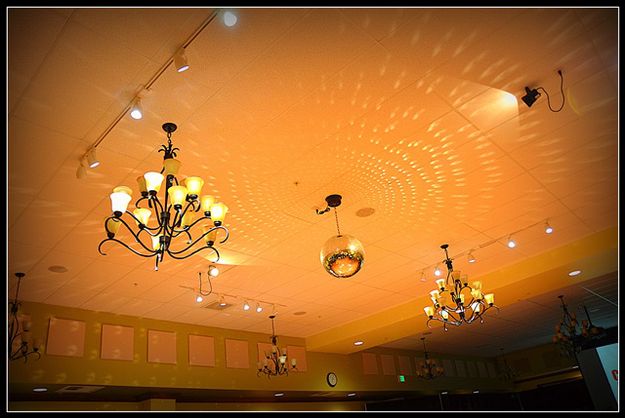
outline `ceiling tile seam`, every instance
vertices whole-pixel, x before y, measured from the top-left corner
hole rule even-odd
[[[259,51],[256,55],[248,61],[248,63],[241,67],[239,71],[235,73],[229,78],[223,82],[222,86],[215,91],[211,96],[197,106],[195,111],[190,114],[183,122],[184,124],[197,115],[198,109],[205,105],[214,97],[222,91],[226,91],[229,84],[234,82],[238,77],[241,74],[254,64],[258,60],[279,41],[285,38],[288,33],[302,20],[312,13],[312,9],[309,9],[292,23],[289,27],[286,28],[281,36],[278,36],[263,49]],[[254,137],[255,132],[248,132],[248,134],[244,136],[248,140]],[[261,129],[267,126],[268,124],[261,126],[256,129]],[[247,141],[245,140],[240,143],[244,145]],[[200,81],[201,86],[203,85]]]
[[[381,46],[385,48],[381,41],[392,36],[394,34],[403,26],[409,23],[412,19],[406,19],[391,32],[385,35],[381,39],[377,39],[367,31],[361,28],[359,24],[355,21],[347,14],[345,14],[345,8],[340,8],[339,13],[345,18],[352,23],[352,25],[368,35],[373,41],[377,43]]]
[[[81,149],[82,144],[78,143],[69,154],[58,167],[57,169],[52,172],[45,183],[41,186],[39,190],[31,201],[22,211],[16,219],[13,224],[14,226],[21,219],[24,214],[32,205],[35,200],[40,199],[40,195],[43,190],[51,183],[56,176],[63,168],[68,161],[73,158],[77,150]],[[64,238],[75,228],[72,228],[68,233],[62,236],[54,245],[55,246]],[[7,139],[8,137],[8,130],[7,132]],[[7,172],[8,170],[8,163],[7,165]],[[8,174],[7,176],[7,182],[8,180]],[[8,147],[8,140],[7,145]],[[8,194],[8,187],[7,192]]]
[[[52,52],[58,46],[59,40],[66,31],[69,22],[73,15],[76,10],[72,10],[71,14],[65,18],[65,21],[61,29],[58,33],[50,47],[39,65],[29,80],[27,86],[23,89],[22,93],[13,106],[13,110],[9,114],[9,116],[14,116],[15,109],[18,109],[23,97],[30,91],[34,80],[38,77],[42,69]],[[8,32],[9,26],[7,25],[7,34],[8,36]],[[7,24],[9,18],[7,13]],[[8,46],[7,48],[7,59],[8,57]],[[7,36],[7,45],[9,41]],[[7,61],[7,70],[8,68],[8,59]],[[7,86],[8,84],[8,76],[7,78]]]

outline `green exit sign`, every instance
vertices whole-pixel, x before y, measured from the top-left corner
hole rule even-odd
[[[405,383],[405,376],[403,375],[398,375],[398,381],[403,383],[404,381]]]

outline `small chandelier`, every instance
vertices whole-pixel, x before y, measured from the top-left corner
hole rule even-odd
[[[151,171],[137,178],[141,196],[135,203],[136,208],[131,212],[126,209],[131,199],[132,191],[128,186],[117,186],[110,195],[113,214],[105,219],[105,229],[108,237],[99,243],[98,250],[102,255],[106,255],[102,250],[102,244],[110,241],[117,242],[135,254],[144,257],[155,257],[155,271],[166,253],[174,259],[185,259],[203,250],[210,249],[216,254],[215,262],[219,261],[219,253],[214,246],[218,229],[225,231],[225,238],[219,243],[223,243],[229,238],[229,232],[222,224],[228,209],[226,205],[220,202],[216,203],[213,195],[200,195],[204,182],[201,177],[186,177],[180,183],[176,176],[181,164],[179,160],[175,159],[178,148],[174,148],[170,136],[178,127],[172,123],[165,123],[162,127],[167,134],[168,146],[163,145],[159,152],[164,152],[163,167],[160,172]],[[134,237],[135,249],[115,237],[122,223]],[[202,232],[195,240],[191,234],[192,228],[201,223]],[[122,216],[125,212],[136,224],[138,231],[134,231]],[[160,187],[165,178],[165,191],[163,201],[157,197]],[[156,225],[149,223],[152,213],[152,208],[156,216]],[[185,244],[176,246],[174,242],[180,237],[188,239],[178,239]],[[144,200],[148,207],[139,207]],[[198,211],[201,215],[194,220]],[[203,240],[201,244],[195,245]]]
[[[274,320],[276,315],[273,314],[268,317],[272,320],[272,331],[271,342],[272,344],[271,353],[265,352],[265,357],[261,364],[260,360],[257,364],[258,371],[256,376],[261,376],[262,372],[269,378],[272,376],[288,375],[289,369],[286,348],[280,349],[277,344],[277,337],[275,334]],[[291,368],[296,370],[296,358],[290,359]]]
[[[41,356],[39,351],[40,343],[36,338],[31,344],[30,321],[24,321],[20,318],[19,311],[20,303],[18,298],[21,280],[26,274],[19,272],[14,274],[18,279],[15,299],[9,302],[8,337],[8,351],[10,360],[17,360],[23,358],[26,363],[29,356],[35,354],[38,360]]]
[[[466,275],[461,276],[459,271],[454,271],[452,261],[449,257],[447,252],[448,244],[444,244],[440,246],[445,252],[445,259],[443,262],[446,264],[448,271],[446,279],[441,279],[435,280],[439,290],[434,290],[430,292],[432,302],[434,306],[428,306],[423,309],[428,317],[427,325],[430,327],[430,321],[435,320],[443,323],[444,330],[447,331],[448,323],[459,327],[463,323],[469,324],[479,319],[480,323],[484,322],[483,317],[484,313],[492,307],[499,309],[494,303],[494,293],[483,295],[481,282],[475,280],[470,287]],[[446,293],[449,293],[450,303],[447,305],[447,297]]]
[[[502,357],[503,365],[501,365],[498,376],[499,376],[499,378],[506,381],[510,381],[514,379],[518,376],[518,374],[513,368],[508,365],[507,360],[504,353],[504,348],[500,348],[501,354],[502,352]]]
[[[435,360],[429,358],[429,354],[427,351],[425,344],[425,337],[420,337],[423,342],[424,350],[424,360],[417,365],[416,372],[417,377],[430,380],[441,376],[444,374],[444,370],[442,366],[438,365]]]
[[[332,208],[334,209],[337,231],[337,235],[328,239],[322,248],[320,254],[320,260],[325,270],[336,278],[348,278],[356,274],[362,267],[365,255],[364,248],[360,241],[351,235],[341,234],[339,227],[338,217],[336,209],[341,203],[342,196],[334,194],[326,197],[327,207],[321,211],[317,210],[318,215],[328,212]]]
[[[556,325],[553,340],[559,346],[561,354],[565,356],[573,357],[585,346],[591,341],[600,338],[605,335],[605,330],[601,327],[597,327],[592,324],[587,308],[583,306],[587,319],[582,321],[581,330],[578,325],[575,312],[569,312],[566,305],[563,300],[564,296],[560,294],[561,306],[563,313],[562,320]]]

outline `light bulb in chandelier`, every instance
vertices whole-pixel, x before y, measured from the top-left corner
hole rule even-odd
[[[221,202],[215,203],[211,195],[200,197],[204,182],[200,177],[190,176],[181,181],[176,177],[181,165],[180,161],[175,158],[179,148],[174,147],[171,140],[171,135],[178,127],[172,123],[165,123],[162,127],[167,134],[168,145],[163,145],[159,151],[164,153],[161,171],[150,171],[137,178],[141,198],[136,201],[134,210],[127,210],[132,196],[132,190],[125,186],[116,187],[110,197],[113,214],[105,220],[105,229],[108,237],[99,243],[98,250],[102,255],[106,255],[101,249],[106,242],[116,242],[135,254],[144,257],[155,257],[155,271],[166,255],[174,259],[184,259],[205,250],[211,250],[215,256],[214,262],[219,261],[219,253],[214,244],[226,242],[229,236],[228,229],[223,226],[228,207]],[[123,224],[135,241],[128,244],[115,237],[118,229]],[[214,277],[218,270],[213,265],[214,269],[209,268],[209,273]],[[157,196],[164,184],[165,191],[162,199]],[[124,214],[133,219],[126,223]],[[148,225],[149,218],[157,220]],[[218,241],[218,232],[223,238]],[[110,219],[115,219],[117,223],[112,223]],[[132,230],[135,225],[138,230]],[[193,232],[198,232],[194,237]]]
[[[325,198],[328,205],[326,209],[322,211],[317,210],[317,214],[322,214],[327,212],[332,208],[334,209],[337,231],[337,235],[329,238],[323,246],[320,253],[320,261],[326,271],[333,276],[339,278],[348,278],[353,276],[362,268],[365,257],[364,247],[360,241],[351,235],[341,234],[336,209],[341,203],[342,196],[338,195],[330,195]]]

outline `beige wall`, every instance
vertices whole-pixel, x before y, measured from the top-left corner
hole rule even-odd
[[[288,377],[270,379],[256,376],[257,342],[269,342],[269,335],[133,317],[73,308],[25,302],[22,307],[23,312],[32,315],[32,336],[39,336],[44,343],[42,359],[38,360],[31,359],[26,363],[19,361],[9,362],[9,383],[32,385],[102,385],[142,387],[224,389],[284,391],[288,390],[317,391],[413,390],[428,393],[443,389],[448,390],[479,387],[483,389],[505,389],[506,385],[497,379],[487,378],[467,379],[444,377],[430,381],[423,381],[408,375],[405,383],[399,383],[396,376],[386,376],[381,374],[375,375],[364,375],[362,371],[362,354],[358,353],[348,355],[312,352],[306,352],[308,367],[306,372],[290,373]],[[80,358],[48,355],[44,352],[49,320],[54,317],[84,321],[86,325],[84,356]],[[100,337],[102,324],[116,324],[134,327],[134,359],[130,361],[100,359]],[[177,332],[177,364],[147,363],[147,333],[149,329]],[[201,367],[188,365],[188,334],[212,335],[215,339],[215,367]],[[239,369],[225,368],[225,338],[243,339],[249,342],[249,369]],[[372,349],[367,352],[395,355],[395,368],[399,369],[397,355],[409,355],[414,368],[414,357],[421,357],[421,353],[387,349]],[[279,345],[305,345],[305,339],[279,336]],[[326,382],[326,375],[330,370],[338,374],[338,385],[331,389]]]

